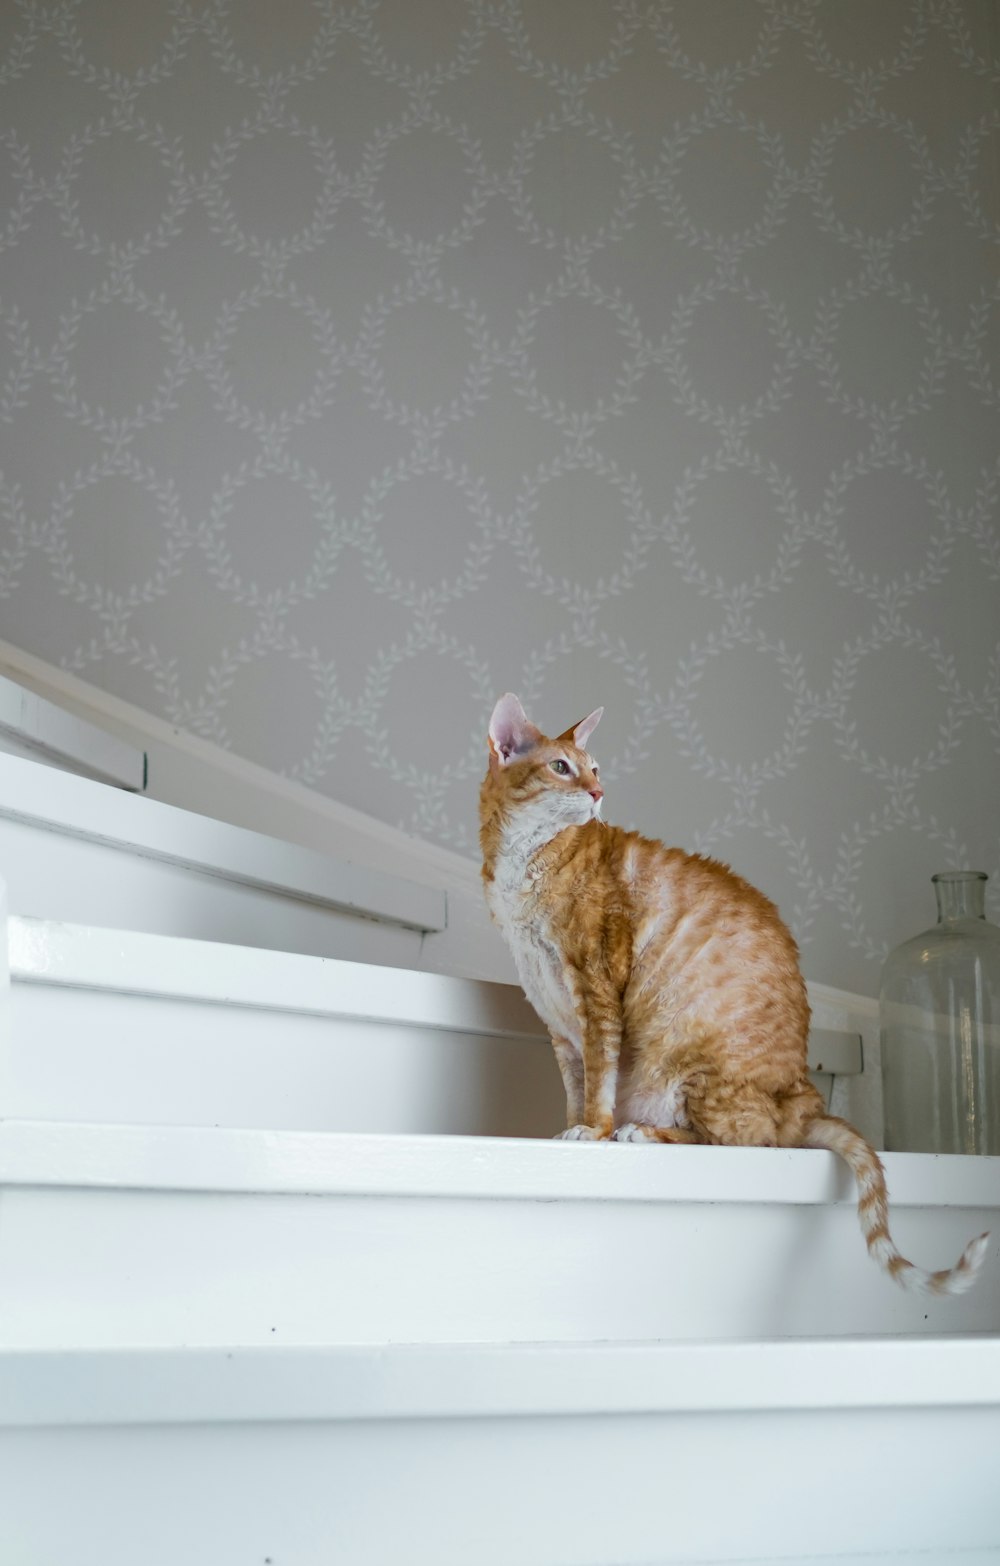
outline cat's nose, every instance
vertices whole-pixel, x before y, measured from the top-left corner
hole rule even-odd
[[[588,791],[595,803],[599,802],[604,796],[604,790],[598,786]]]

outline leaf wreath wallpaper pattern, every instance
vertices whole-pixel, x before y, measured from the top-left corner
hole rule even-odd
[[[11,0],[0,12],[0,431],[0,636],[179,726],[422,836],[472,855],[485,723],[496,694],[514,688],[542,724],[558,729],[605,704],[595,748],[608,784],[608,817],[727,859],[774,896],[796,931],[810,976],[872,993],[886,948],[932,921],[931,872],[969,863],[1000,879],[1000,176],[1000,13],[993,0],[347,0]]]

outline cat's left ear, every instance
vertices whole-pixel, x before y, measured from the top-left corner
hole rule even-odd
[[[572,743],[581,750],[585,750],[588,740],[600,721],[604,710],[602,706],[559,736],[559,740],[566,743]]]

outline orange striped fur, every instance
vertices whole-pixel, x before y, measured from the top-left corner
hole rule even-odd
[[[985,1255],[986,1235],[971,1242],[953,1269],[928,1274],[899,1255],[889,1233],[885,1174],[875,1150],[847,1123],[829,1114],[807,1075],[808,999],[793,938],[771,901],[723,864],[603,823],[600,772],[586,747],[601,710],[552,740],[530,723],[515,695],[498,701],[488,730],[489,768],[480,792],[480,833],[486,901],[512,952],[524,991],[550,1031],[567,1098],[567,1139],[678,1142],[831,1149],[846,1161],[858,1182],[860,1223],[872,1258],[902,1287],[936,1293],[961,1293],[973,1283]]]

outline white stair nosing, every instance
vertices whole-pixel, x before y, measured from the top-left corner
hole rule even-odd
[[[282,817],[289,808],[307,813],[319,834],[331,833],[338,842],[356,839],[368,849],[375,843],[389,861],[388,874],[395,875],[394,863],[401,858],[408,863],[405,874],[423,885],[425,869],[435,886],[445,882],[479,894],[481,885],[479,865],[474,859],[400,829],[285,775],[258,764],[128,702],[0,639],[0,668],[14,683],[22,683],[82,718],[135,736],[136,747],[172,762],[171,772],[186,766],[213,776],[212,796],[235,792],[244,806],[250,796],[267,811],[265,818]],[[197,812],[202,807],[187,800],[194,791],[192,773],[187,774],[184,804]]]
[[[0,818],[100,843],[114,849],[321,905],[427,932],[437,932],[447,928],[447,901],[445,892],[311,851],[284,841],[142,797],[12,756],[0,754]]]
[[[695,1146],[661,1147],[505,1138],[339,1132],[334,1133],[205,1127],[71,1123],[0,1120],[0,1186],[88,1188],[203,1193],[512,1200],[715,1204],[856,1205],[856,1187],[843,1162],[829,1151]],[[892,1207],[1000,1208],[1000,1159],[890,1153],[885,1158]]]
[[[118,930],[12,915],[8,922],[11,977],[16,982],[55,985],[325,1016],[437,1028],[445,1030],[548,1041],[547,1032],[516,986],[357,962],[127,930]]]
[[[11,735],[25,747],[38,752],[42,758],[52,757],[85,768],[87,773],[115,786],[137,792],[144,790],[146,777],[146,756],[144,752],[26,689],[7,678],[0,676],[0,732]]]
[[[0,1350],[0,1426],[442,1419],[640,1414],[697,1414],[897,1408],[1000,1406],[1000,1339],[984,1335],[962,1338],[805,1340],[708,1343],[405,1345],[77,1350]]]

